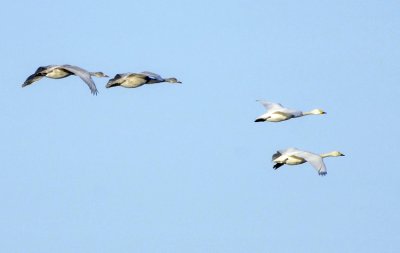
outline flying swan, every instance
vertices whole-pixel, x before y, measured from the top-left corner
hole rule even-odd
[[[327,174],[326,167],[324,163],[323,158],[330,157],[344,156],[345,155],[338,151],[334,151],[320,155],[305,151],[300,150],[295,148],[287,148],[289,149],[280,150],[275,153],[272,157],[272,161],[276,164],[273,167],[275,170],[284,165],[298,165],[303,163],[308,162],[316,169],[319,175],[324,176]]]
[[[308,115],[314,115],[325,114],[327,113],[320,109],[315,109],[308,112],[303,112],[299,110],[295,110],[286,108],[281,105],[282,104],[270,102],[262,100],[256,100],[259,102],[267,109],[267,112],[256,118],[255,122],[262,122],[266,121],[271,122],[278,122],[288,120],[292,118],[295,118]]]
[[[93,95],[97,95],[98,92],[94,82],[90,76],[103,77],[109,77],[102,72],[89,72],[79,67],[71,65],[49,65],[47,66],[42,66],[37,69],[34,74],[30,75],[22,85],[24,87],[29,85],[37,81],[38,81],[44,77],[55,79],[59,79],[67,77],[71,75],[75,75],[81,78],[88,86],[90,90]]]
[[[114,78],[110,79],[106,86],[106,88],[116,87],[117,86],[121,86],[127,88],[136,88],[141,86],[145,84],[151,84],[164,82],[173,83],[182,83],[173,77],[171,78],[163,78],[159,75],[148,71],[143,71],[145,72],[137,73],[129,73],[117,74]]]

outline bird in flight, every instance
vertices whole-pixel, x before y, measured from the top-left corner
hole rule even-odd
[[[259,102],[267,109],[267,112],[256,118],[255,122],[262,122],[266,121],[271,122],[278,122],[287,120],[308,115],[314,115],[325,114],[327,113],[320,109],[315,109],[308,112],[303,112],[299,110],[297,110],[286,108],[280,104],[279,103],[275,103],[262,100],[256,100]]]
[[[97,95],[98,91],[94,82],[90,76],[103,77],[109,77],[102,72],[90,72],[86,70],[76,66],[70,65],[49,65],[47,66],[42,66],[37,69],[32,75],[31,74],[21,86],[24,87],[29,85],[37,81],[38,81],[44,77],[55,79],[59,79],[67,77],[71,75],[75,75],[81,78],[88,86],[90,90],[93,95]]]
[[[308,162],[316,169],[319,175],[323,176],[327,174],[326,167],[324,163],[323,158],[330,157],[344,156],[345,155],[338,151],[334,151],[327,153],[318,155],[310,152],[304,151],[294,148],[287,148],[289,149],[280,150],[273,154],[272,160],[275,164],[273,167],[275,170],[284,165],[298,165],[303,163]]]
[[[145,84],[151,84],[164,82],[171,83],[182,83],[174,77],[168,78],[163,78],[159,75],[148,71],[143,71],[145,72],[137,73],[129,73],[117,74],[114,78],[110,79],[106,86],[106,88],[116,87],[117,86],[121,86],[127,88],[134,88],[139,87]]]

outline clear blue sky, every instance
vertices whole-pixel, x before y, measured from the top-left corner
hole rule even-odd
[[[161,1],[12,1],[3,4],[0,14],[2,40],[0,48],[2,75],[0,89],[1,125],[0,168],[0,252],[43,253],[219,252],[242,253],[257,252],[365,252],[400,252],[399,164],[398,159],[400,133],[399,106],[400,84],[400,3],[396,1],[345,0],[331,1]],[[73,64],[92,71],[103,71],[110,75],[127,72],[152,71],[167,77],[174,76],[183,81],[180,86],[163,84],[130,89],[117,88],[105,89],[106,79],[95,79],[100,94],[94,98],[84,83],[75,76],[58,80],[44,79],[22,90],[21,83],[40,66],[49,64]],[[321,178],[308,164],[272,170],[271,156],[276,150],[292,146],[319,153],[340,149],[346,157],[326,159],[328,175]],[[301,118],[277,124],[252,122],[265,110],[255,99],[265,99],[303,110],[323,108],[328,115]]]

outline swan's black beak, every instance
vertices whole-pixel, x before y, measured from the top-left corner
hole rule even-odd
[[[339,155],[342,156],[346,156],[343,154]]]

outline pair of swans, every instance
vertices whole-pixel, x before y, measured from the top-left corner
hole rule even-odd
[[[55,79],[59,79],[67,77],[71,75],[75,75],[81,78],[88,86],[90,90],[93,95],[97,95],[98,91],[94,82],[91,76],[100,77],[110,77],[102,72],[90,72],[84,69],[77,66],[69,65],[49,65],[39,67],[32,75],[31,74],[21,86],[24,87],[29,85],[45,77]],[[127,88],[135,88],[141,86],[145,84],[149,84],[165,82],[172,83],[182,83],[175,78],[162,78],[161,76],[151,72],[145,71],[140,73],[131,73],[117,74],[114,78],[110,79],[106,86],[108,88],[112,87],[121,86]]]
[[[319,175],[324,176],[327,174],[326,167],[324,163],[323,158],[330,157],[334,157],[343,156],[345,155],[338,151],[334,151],[320,155],[305,151],[294,148],[287,148],[289,149],[280,150],[275,153],[272,157],[272,161],[276,164],[273,167],[275,170],[284,165],[297,165],[302,164],[306,162],[310,163],[317,171]],[[310,115],[319,115],[325,114],[327,113],[320,109],[314,109],[308,112],[304,112],[299,110],[289,109],[278,103],[268,102],[269,101],[258,100],[268,111],[256,118],[255,122],[279,122],[299,117]]]

